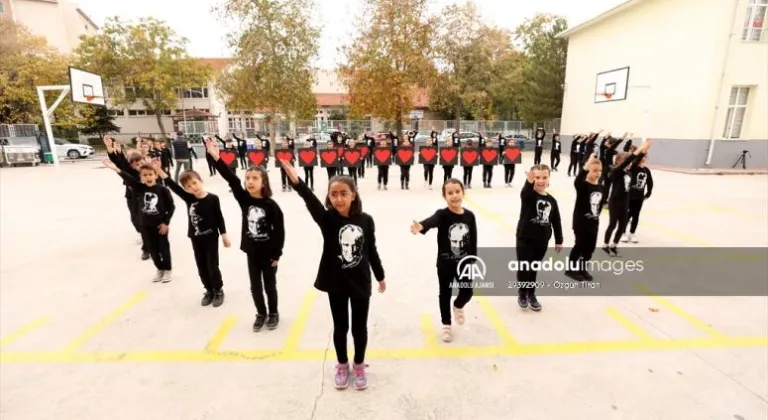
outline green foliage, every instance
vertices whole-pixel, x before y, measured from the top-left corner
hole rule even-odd
[[[25,123],[42,124],[42,116],[36,87],[44,85],[58,85],[67,84],[67,59],[47,44],[45,38],[32,35],[27,28],[8,19],[0,18],[0,69],[0,124],[21,124]],[[56,121],[62,124],[67,124],[75,117],[70,99],[65,99],[54,114]],[[49,105],[57,98],[60,92],[46,92],[46,98]]]
[[[412,108],[416,98],[416,86],[428,84],[436,74],[431,58],[433,48],[432,41],[436,20],[427,16],[428,0],[366,0],[365,10],[357,25],[360,33],[354,41],[341,49],[345,62],[336,69],[342,82],[346,86],[351,103],[350,115],[370,115],[395,122],[398,132],[401,128],[403,115]]]
[[[313,92],[314,72],[313,63],[317,56],[320,31],[311,24],[314,6],[312,0],[227,0],[217,8],[224,20],[238,23],[239,30],[232,32],[229,36],[229,42],[235,51],[234,64],[219,76],[216,86],[223,95],[229,109],[260,110],[273,117],[279,113],[298,119],[313,119],[318,105]],[[270,118],[271,126],[270,135],[274,140],[276,119]]]
[[[211,69],[196,59],[189,57],[187,53],[187,40],[177,35],[165,22],[152,18],[143,18],[135,23],[121,21],[117,16],[106,21],[99,34],[81,37],[81,43],[75,52],[75,60],[78,67],[101,75],[107,88],[109,99],[113,105],[126,107],[136,102],[141,103],[149,113],[156,115],[160,131],[164,136],[166,132],[161,119],[162,112],[176,107],[180,89],[207,86]]]
[[[525,61],[523,68],[522,75],[524,82],[520,87],[520,96],[517,104],[519,115],[524,121],[534,123],[560,117],[562,112],[567,51],[567,40],[555,38],[557,34],[567,29],[567,20],[563,17],[545,14],[538,14],[534,17],[527,20],[517,28],[515,35],[524,47]]]
[[[80,132],[87,135],[92,134],[97,134],[102,138],[109,133],[119,133],[121,128],[114,124],[114,117],[110,115],[109,110],[105,107],[88,107],[81,112],[82,124]]]

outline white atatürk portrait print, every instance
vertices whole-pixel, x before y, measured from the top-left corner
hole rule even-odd
[[[633,185],[633,188],[639,190],[644,190],[646,185],[647,179],[647,174],[644,172],[639,172],[638,174],[637,172],[637,177],[635,185]]]
[[[348,224],[339,229],[339,243],[341,250],[340,258],[342,262],[342,269],[351,268],[357,266],[362,259],[364,240],[364,233],[361,227],[356,225]]]
[[[158,195],[152,192],[145,192],[143,199],[143,203],[142,210],[143,213],[151,215],[155,215],[159,214],[157,207],[159,200]]]
[[[631,179],[631,175],[627,173],[625,173],[623,178],[624,186],[624,191],[629,191],[630,187]]]
[[[248,229],[247,235],[252,239],[258,241],[265,241],[269,239],[269,228],[266,217],[266,212],[261,208],[257,206],[251,206],[248,211],[247,215]]]
[[[466,250],[469,240],[469,227],[463,223],[455,223],[449,227],[448,234],[451,250],[454,257],[460,257],[465,255],[467,250]]]
[[[552,204],[546,200],[537,200],[536,205],[536,216],[533,222],[541,225],[550,225],[550,216]]]
[[[591,216],[594,218],[599,218],[600,214],[600,205],[603,196],[602,192],[596,191],[591,193],[590,198],[590,202]]]

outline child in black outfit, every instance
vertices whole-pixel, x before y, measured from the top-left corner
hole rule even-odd
[[[386,287],[384,270],[377,250],[374,220],[370,215],[363,213],[361,199],[351,178],[344,176],[334,177],[330,183],[325,205],[315,196],[297,176],[294,168],[284,161],[283,165],[296,191],[305,202],[311,216],[320,228],[324,239],[323,251],[314,287],[328,294],[334,327],[333,338],[338,362],[333,382],[338,390],[349,387],[350,370],[347,352],[347,337],[350,327],[350,306],[351,310],[351,327],[355,350],[353,372],[355,386],[359,391],[368,387],[368,380],[365,370],[365,355],[368,339],[367,324],[372,292],[371,270],[377,280],[379,293],[383,293]]]
[[[378,174],[377,179],[378,185],[377,189],[382,190],[380,189],[387,190],[388,188],[388,178],[390,166],[388,165],[380,165],[376,168],[378,168]],[[388,147],[387,141],[381,139],[379,146],[380,148],[384,148]],[[373,150],[370,152],[373,154]]]
[[[278,294],[276,286],[276,273],[279,260],[282,254],[285,239],[284,220],[283,214],[279,206],[272,198],[272,192],[266,170],[259,166],[252,166],[245,171],[245,189],[240,180],[219,157],[219,147],[214,143],[209,141],[206,145],[208,152],[216,162],[217,170],[230,186],[232,192],[242,210],[241,250],[246,253],[252,296],[257,312],[253,327],[254,332],[261,331],[266,321],[267,329],[272,330],[277,328],[279,322],[278,301]],[[265,292],[267,297],[266,305],[264,299]]]
[[[549,168],[544,165],[534,165],[527,175],[527,181],[521,192],[521,210],[516,235],[517,239],[516,248],[518,262],[528,265],[542,261],[547,251],[549,241],[554,231],[555,241],[555,249],[558,253],[562,250],[563,239],[560,212],[556,199],[545,191],[549,185]],[[542,307],[536,297],[536,285],[537,271],[528,267],[522,267],[517,271],[518,291],[518,305],[524,309],[529,307],[535,311],[540,311]]]
[[[570,178],[571,174],[576,175],[579,173],[579,165],[581,164],[580,151],[583,146],[584,136],[580,134],[576,134],[573,138],[571,142],[570,151],[570,160],[567,174]]]
[[[411,165],[400,165],[400,173],[401,189],[409,190],[410,175]],[[416,133],[410,130],[407,134],[407,138],[402,141],[402,143],[399,143],[398,147],[409,148],[413,148]],[[393,151],[393,157],[398,152]]]
[[[483,170],[482,175],[484,188],[491,188],[491,185],[493,176],[493,172],[495,165],[483,165]],[[493,144],[491,139],[489,139],[484,142],[482,136],[480,138],[480,144],[481,148],[493,148]]]
[[[534,164],[537,165],[541,164],[541,160],[543,151],[543,144],[546,134],[543,128],[539,127],[536,131],[535,136],[534,160]]]
[[[463,166],[463,182],[467,189],[472,189],[471,185],[473,170],[474,166]],[[466,144],[465,149],[473,149],[474,145],[472,140],[467,140],[465,144]]]
[[[169,190],[157,182],[157,173],[151,165],[145,163],[140,166],[139,171],[140,181],[130,174],[122,170],[113,162],[108,159],[102,159],[103,164],[114,171],[126,181],[141,198],[142,202],[139,215],[139,223],[144,244],[146,244],[157,271],[153,281],[167,283],[172,280],[172,264],[168,234],[169,225],[175,210],[173,199]]]
[[[477,256],[477,227],[474,213],[462,207],[464,192],[463,184],[457,179],[450,179],[442,186],[442,194],[448,204],[448,208],[440,209],[428,218],[419,222],[414,221],[411,227],[411,232],[425,234],[431,229],[438,228],[437,241],[438,245],[437,270],[439,285],[439,306],[443,328],[442,339],[446,343],[452,341],[450,302],[454,285],[459,284],[458,295],[453,304],[453,311],[457,324],[463,325],[465,321],[464,307],[471,299],[473,295],[472,282],[457,282],[457,274],[460,268],[459,264],[466,256]]]
[[[424,178],[424,186],[431,190],[433,182],[435,164],[423,164]],[[434,130],[430,134],[430,138],[426,140],[426,147],[433,147],[437,145],[437,134]]]
[[[608,201],[610,215],[609,224],[605,233],[603,251],[609,255],[618,256],[617,244],[621,237],[621,235],[625,233],[628,220],[629,194],[631,181],[630,166],[639,160],[642,160],[646,152],[651,144],[649,140],[644,143],[632,154],[621,153],[616,160],[617,165],[610,173],[607,178],[610,183],[610,197]],[[609,242],[613,234],[613,241]]]
[[[504,182],[506,187],[510,187],[514,177],[515,169],[516,164],[513,163],[509,164],[504,162]],[[503,155],[506,148],[509,143],[511,147],[514,143],[514,140],[507,140],[501,132],[498,137],[499,145],[499,156],[503,163]]]
[[[304,168],[305,178],[310,189],[310,190],[314,191],[314,166],[305,166]],[[305,141],[304,147],[313,149],[317,153],[317,140],[312,136]]]
[[[336,166],[329,166],[327,167],[326,168],[329,182],[337,173],[337,169],[338,170],[342,169]],[[333,141],[328,141],[325,150],[337,150],[337,146],[335,142]]]
[[[639,243],[635,234],[638,225],[640,214],[644,201],[651,197],[653,186],[653,179],[651,171],[646,165],[647,159],[647,154],[636,164],[630,169],[631,179],[629,197],[628,214],[631,221],[629,229],[629,233],[622,238],[623,242]]]
[[[606,194],[604,185],[600,182],[602,169],[602,164],[596,154],[592,155],[579,172],[574,182],[574,186],[576,190],[576,199],[573,213],[572,226],[575,237],[575,244],[569,256],[569,266],[564,274],[568,277],[578,281],[590,281],[594,279],[586,268],[586,263],[590,261],[596,247],[599,228],[599,221]]]
[[[552,170],[558,171],[557,167],[558,167],[560,162],[561,146],[560,135],[556,133],[553,133],[552,140],[552,147],[550,155],[550,161]]]
[[[153,165],[161,178],[166,181],[168,188],[179,196],[187,204],[188,224],[188,236],[191,241],[195,260],[199,276],[206,291],[200,305],[218,307],[224,303],[223,282],[219,266],[219,257],[218,238],[220,233],[224,247],[229,248],[231,244],[226,232],[226,227],[221,208],[220,201],[217,195],[206,192],[200,175],[192,169],[182,172],[179,179],[180,185],[173,181],[166,172],[154,161]]]
[[[450,139],[446,140],[447,147],[451,147],[456,148],[457,152],[460,146],[460,140],[457,132],[453,132]],[[442,165],[444,173],[444,182],[452,178],[452,172],[454,168],[454,165]]]

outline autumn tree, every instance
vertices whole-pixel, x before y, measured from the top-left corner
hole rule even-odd
[[[10,19],[0,18],[0,65],[0,124],[42,123],[42,116],[36,87],[43,85],[60,85],[68,83],[67,66],[66,58],[48,45],[44,37],[35,36],[25,27],[15,23]],[[65,99],[54,114],[56,121],[64,124],[74,117],[71,101]],[[51,104],[61,92],[46,92],[47,104]]]
[[[270,139],[274,141],[276,134],[276,125],[280,114],[293,118],[313,118],[316,113],[317,105],[313,90],[315,68],[313,64],[318,54],[319,29],[311,24],[314,5],[313,0],[227,0],[216,9],[225,21],[239,22],[239,25],[229,25],[240,28],[229,34],[229,42],[235,53],[232,65],[220,75],[216,83],[217,87],[224,97],[229,109],[254,110],[265,112],[268,116]]]
[[[96,106],[83,109],[81,113],[81,122],[80,133],[88,135],[95,134],[102,138],[109,133],[119,133],[121,128],[114,124],[115,117],[111,116],[107,107],[94,107]]]
[[[521,120],[534,123],[560,117],[562,112],[567,50],[567,40],[557,38],[556,35],[567,29],[567,20],[563,17],[546,14],[538,14],[532,18],[527,20],[516,29],[516,38],[522,44],[525,57],[525,64],[522,75],[525,82],[521,85],[520,100],[517,104]]]
[[[366,0],[364,11],[358,22],[359,34],[351,44],[341,48],[344,61],[337,69],[341,81],[347,87],[351,115],[369,115],[393,121],[399,134],[402,130],[404,114],[410,111],[414,103],[418,87],[426,86],[434,75],[434,67],[431,60],[433,28],[434,22],[427,14],[428,0]]]
[[[155,115],[159,129],[164,137],[167,133],[162,120],[163,112],[174,109],[179,98],[180,90],[207,85],[210,75],[210,68],[194,58],[189,57],[187,51],[187,40],[179,36],[165,22],[152,18],[144,18],[134,23],[121,21],[118,17],[107,19],[99,34],[81,37],[81,42],[75,52],[75,60],[78,67],[101,75],[104,82],[111,105],[124,107],[139,103],[144,106],[149,114]]]
[[[511,120],[516,119],[517,105],[520,100],[521,86],[523,82],[523,70],[525,66],[525,56],[514,48],[512,35],[506,30],[496,29],[488,32],[485,37],[492,56],[491,63],[492,75],[490,83],[487,87],[489,94],[494,118],[501,120]]]

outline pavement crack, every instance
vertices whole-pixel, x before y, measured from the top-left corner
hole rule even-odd
[[[309,420],[314,420],[316,415],[316,411],[320,400],[324,394],[326,377],[326,367],[327,357],[330,347],[332,340],[333,335],[333,331],[329,331],[327,344],[324,353],[320,375],[321,376],[320,383],[320,389],[318,393],[315,398],[313,406]]]

